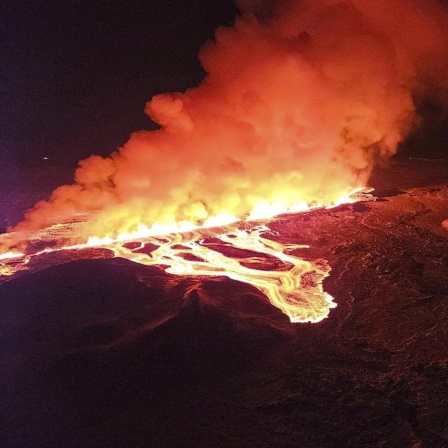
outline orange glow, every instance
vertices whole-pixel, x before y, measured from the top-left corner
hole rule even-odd
[[[264,1],[240,0],[238,4],[241,11],[233,26],[218,28],[214,39],[201,48],[199,58],[206,74],[202,83],[186,91],[157,94],[146,104],[145,112],[161,128],[134,132],[126,143],[108,157],[92,156],[79,162],[72,184],[57,187],[48,199],[38,202],[8,234],[0,238],[0,269],[4,276],[29,268],[28,260],[45,252],[103,246],[117,255],[147,265],[169,265],[166,271],[180,275],[223,275],[252,285],[267,295],[272,304],[284,312],[295,322],[317,321],[327,316],[334,301],[322,290],[322,282],[330,270],[325,262],[304,261],[290,253],[299,247],[271,241],[268,228],[246,221],[263,221],[277,215],[335,206],[360,200],[376,161],[394,155],[399,144],[419,122],[413,98],[423,99],[427,93],[447,104],[448,16],[442,6],[432,1],[415,1],[411,9],[405,0],[369,2],[362,0],[275,1],[264,11]],[[126,248],[125,241],[153,242],[159,248],[147,255]],[[225,252],[226,248],[256,252],[253,258],[242,260]],[[224,252],[202,242],[207,232],[219,240]],[[274,258],[281,268],[263,270],[270,264],[266,260]],[[37,240],[39,249],[48,242],[50,247],[34,254],[32,247]],[[156,235],[169,235],[160,242]],[[218,233],[205,228],[220,228]]]
[[[290,318],[291,322],[317,322],[327,317],[331,308],[336,306],[332,297],[323,290],[322,282],[329,274],[330,268],[324,260],[304,260],[294,255],[294,250],[307,248],[309,246],[296,244],[284,244],[269,238],[270,230],[266,225],[242,221],[229,214],[221,214],[200,226],[189,222],[182,222],[176,225],[164,226],[156,223],[151,228],[140,224],[134,233],[122,233],[114,237],[89,237],[86,242],[66,245],[56,248],[47,248],[32,254],[8,252],[0,256],[0,275],[10,276],[19,271],[26,269],[31,258],[54,251],[102,247],[112,251],[115,257],[121,257],[146,266],[164,265],[167,273],[183,276],[225,276],[238,281],[250,284],[267,296],[272,305],[278,308]],[[79,223],[69,223],[65,225],[60,224],[36,234],[37,239],[48,240],[49,234],[54,238],[73,239],[80,230]],[[295,209],[286,209],[265,204],[249,215],[249,219],[273,218],[269,213],[291,213]],[[372,190],[359,188],[346,195],[341,195],[340,204],[330,204],[327,208],[346,203],[373,199],[368,193]],[[142,251],[147,243],[156,249],[151,251]],[[244,257],[235,256],[234,250],[246,253]],[[131,242],[139,242],[131,249],[125,244]],[[311,210],[319,206],[303,206],[307,211]],[[210,237],[214,239],[215,243],[209,244]]]
[[[26,265],[29,261],[29,257],[25,256],[25,254],[20,252],[9,251],[0,255],[0,277],[5,276],[13,276],[16,272],[21,270],[26,269]]]
[[[160,246],[149,254],[138,252],[145,245],[132,250],[116,243],[110,246],[116,256],[149,266],[162,264],[169,265],[165,272],[183,276],[226,276],[232,279],[252,285],[266,295],[273,306],[277,307],[290,318],[291,322],[317,322],[328,316],[330,309],[336,306],[331,296],[323,291],[322,282],[331,270],[324,261],[316,262],[306,261],[288,253],[296,249],[302,249],[308,247],[303,245],[283,244],[264,237],[264,233],[269,233],[269,227],[257,226],[249,230],[233,229],[224,234],[212,235],[223,243],[222,249],[236,248],[254,252],[254,256],[242,258],[226,255],[208,246],[201,232],[184,235],[180,234],[168,235],[166,243],[159,240],[148,240]],[[282,269],[274,270],[257,269],[257,265],[265,263],[264,256],[275,258]]]
[[[25,256],[24,255],[24,254],[20,252],[14,252],[10,251],[2,254],[0,254],[0,261],[3,260],[18,258]]]

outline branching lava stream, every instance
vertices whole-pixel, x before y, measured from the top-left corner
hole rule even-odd
[[[234,257],[216,251],[209,246],[199,231],[188,235],[177,234],[169,236],[167,241],[151,241],[160,245],[149,253],[144,252],[145,243],[141,243],[135,248],[127,248],[126,245],[116,244],[111,247],[116,256],[125,258],[144,265],[168,265],[166,272],[178,275],[211,276],[223,275],[238,281],[251,284],[265,294],[273,305],[289,316],[291,322],[317,322],[328,316],[330,308],[336,306],[331,296],[322,290],[322,281],[328,274],[330,269],[324,261],[316,262],[306,261],[288,253],[293,250],[308,247],[302,245],[282,244],[262,236],[271,229],[265,226],[258,226],[250,230],[235,230],[215,237],[224,243],[226,247],[255,252],[254,256],[241,258]],[[279,262],[280,268],[267,270],[256,268],[265,257],[272,257]],[[255,267],[249,267],[252,263]]]
[[[147,237],[138,241],[112,242],[102,247],[112,251],[115,257],[121,257],[143,265],[164,267],[167,273],[183,276],[226,276],[232,279],[252,285],[265,294],[273,305],[289,316],[291,322],[317,322],[328,316],[330,309],[336,306],[331,296],[323,291],[322,282],[331,270],[324,260],[306,261],[290,253],[296,249],[303,249],[308,246],[295,244],[284,244],[267,238],[267,233],[272,232],[265,224],[241,230],[237,224],[226,228],[226,233],[218,232],[211,234],[200,229],[191,232],[170,234],[163,237]],[[4,254],[0,260],[0,276],[12,276],[19,271],[28,269],[31,259],[47,253],[93,247],[88,244],[79,244],[55,249],[47,249],[31,254]],[[244,254],[244,256],[235,256],[235,252]]]
[[[318,322],[327,317],[331,309],[336,306],[332,296],[325,292],[322,285],[324,278],[329,275],[330,268],[325,260],[306,260],[293,254],[296,249],[307,249],[307,245],[283,243],[275,240],[275,233],[268,226],[268,220],[263,223],[251,223],[247,221],[237,220],[233,223],[213,228],[196,227],[188,231],[170,231],[154,234],[149,228],[143,234],[125,235],[115,239],[109,238],[90,238],[87,242],[70,245],[66,243],[79,235],[83,222],[75,222],[56,225],[39,231],[28,240],[27,254],[12,251],[0,255],[0,277],[12,277],[20,271],[30,269],[30,264],[40,269],[38,263],[29,263],[38,257],[48,253],[93,248],[100,248],[112,251],[114,257],[120,257],[147,266],[158,266],[168,273],[181,276],[226,276],[237,281],[252,285],[267,296],[272,305],[278,308],[290,318],[291,322]],[[349,203],[372,200],[371,189],[360,188],[355,190],[340,203]],[[48,243],[46,248],[39,250],[33,249],[33,241],[41,244]]]

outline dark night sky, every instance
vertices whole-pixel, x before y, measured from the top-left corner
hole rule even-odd
[[[79,1],[55,2],[42,0],[37,2],[3,1],[0,7],[0,109],[0,150],[23,163],[34,163],[46,155],[59,163],[75,164],[77,160],[93,153],[107,155],[124,142],[132,131],[154,126],[143,111],[145,102],[158,92],[182,91],[199,83],[203,75],[197,56],[200,46],[213,36],[214,31],[219,25],[232,24],[237,11],[232,0],[210,0],[120,1]]]
[[[197,57],[198,50],[205,41],[212,38],[218,25],[231,25],[237,13],[233,0],[152,0],[144,1],[132,0],[115,2],[107,1],[45,1],[3,0],[0,4],[0,154],[2,164],[11,161],[32,166],[47,155],[53,163],[74,166],[78,160],[94,153],[108,155],[127,140],[131,132],[141,129],[150,129],[155,126],[143,112],[145,103],[155,94],[172,91],[183,91],[198,84],[204,75]],[[411,139],[412,147],[422,147],[425,153],[429,145],[420,143],[432,138],[430,148],[441,148],[438,152],[446,153],[447,131],[445,126],[417,136],[417,141]]]

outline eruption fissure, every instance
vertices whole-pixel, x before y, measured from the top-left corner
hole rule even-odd
[[[413,98],[446,88],[444,61],[448,61],[447,16],[445,9],[430,1],[414,1],[411,9],[405,0],[367,2],[359,0],[278,1],[239,0],[241,13],[233,26],[217,29],[215,40],[204,45],[199,56],[207,75],[200,85],[185,92],[155,95],[146,105],[145,112],[160,125],[160,130],[135,132],[124,146],[107,158],[93,156],[79,163],[74,184],[58,187],[48,201],[40,201],[13,230],[27,232],[70,219],[73,214],[97,212],[89,224],[89,234],[100,236],[134,232],[141,223],[150,228],[156,222],[166,225],[184,221],[202,223],[221,214],[241,217],[252,213],[255,219],[270,205],[270,216],[280,210],[292,210],[300,204],[332,204],[355,188],[366,185],[376,159],[394,154],[398,144],[418,121]],[[421,31],[418,39],[396,26],[397,20],[411,29]]]
[[[267,224],[253,223],[246,221],[239,221],[232,224],[215,228],[194,227],[191,223],[189,231],[170,233],[157,226],[151,229],[140,228],[140,232],[132,234],[122,234],[114,239],[110,237],[101,238],[91,237],[86,243],[66,244],[80,233],[80,222],[69,223],[37,232],[33,240],[41,244],[46,240],[48,247],[25,254],[11,252],[3,255],[0,259],[0,275],[11,276],[20,271],[28,269],[32,260],[44,254],[55,252],[99,247],[112,251],[115,257],[121,257],[143,265],[163,267],[167,273],[183,276],[224,276],[253,286],[267,296],[271,304],[286,314],[292,322],[317,322],[328,316],[330,309],[336,306],[333,298],[323,290],[322,282],[329,274],[330,268],[324,260],[305,260],[293,254],[296,249],[308,249],[307,245],[283,243],[268,237],[274,235]],[[340,204],[372,200],[371,189],[357,189],[341,200]],[[221,219],[223,225],[229,217],[225,216]],[[31,243],[27,249],[32,249]]]
[[[121,257],[146,266],[165,266],[165,272],[181,276],[226,276],[232,279],[252,285],[266,295],[273,305],[289,316],[291,322],[317,322],[327,317],[330,309],[336,306],[331,296],[323,291],[322,282],[331,270],[324,260],[306,261],[289,253],[297,249],[304,249],[309,246],[296,244],[284,244],[264,237],[271,231],[267,226],[259,225],[249,230],[233,229],[222,229],[212,237],[222,243],[219,252],[208,245],[202,232],[198,230],[193,232],[166,235],[163,240],[159,238],[148,238],[139,242],[111,242],[103,247],[112,251],[115,257]],[[91,247],[91,243],[52,249],[48,248],[33,254],[6,254],[0,262],[0,275],[12,275],[21,270],[27,269],[32,259],[46,253],[64,250],[73,250]],[[238,249],[253,253],[253,256],[235,257],[228,248]],[[259,265],[263,263],[269,267],[272,263],[264,259],[268,257],[277,260],[277,269],[260,269]],[[149,243],[151,250],[146,249]]]
[[[297,321],[315,321],[326,315],[332,301],[321,289],[321,282],[328,270],[287,255],[285,246],[275,244],[263,237],[265,229],[257,227],[245,234],[224,233],[217,238],[235,248],[252,250],[291,264],[292,269],[260,271],[235,257],[230,257],[205,246],[199,240],[181,241],[189,249],[175,248],[171,235],[152,255],[142,255],[123,246],[124,241],[149,238],[159,234],[191,230],[203,225],[220,226],[241,218],[262,219],[281,213],[304,210],[319,204],[325,206],[346,202],[350,192],[367,184],[376,160],[394,155],[398,145],[418,122],[415,100],[436,96],[441,104],[448,104],[448,13],[442,3],[435,0],[396,1],[334,0],[238,0],[240,14],[233,26],[217,29],[215,40],[204,45],[199,55],[206,77],[200,85],[185,92],[155,95],[146,105],[145,112],[161,126],[157,131],[136,131],[123,147],[109,157],[93,156],[80,162],[73,184],[58,187],[48,200],[37,203],[0,243],[1,273],[6,274],[25,268],[30,256],[16,256],[18,251],[25,251],[32,232],[66,222],[81,213],[91,217],[74,237],[76,249],[78,237],[93,237],[86,246],[105,246],[130,259],[147,264],[169,264],[169,271],[182,275],[224,275],[250,283],[269,296],[271,302]],[[296,311],[298,288],[314,275],[317,279],[304,306],[313,309],[310,299],[315,300],[320,311]]]

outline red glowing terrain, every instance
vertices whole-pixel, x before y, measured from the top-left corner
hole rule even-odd
[[[288,272],[288,262],[266,252],[249,252],[209,233],[201,244],[201,253],[189,251],[191,242],[160,239],[159,244],[133,242],[121,243],[122,254],[109,248],[92,247],[46,252],[31,258],[26,269],[2,278],[0,293],[2,380],[2,433],[6,446],[122,446],[301,446],[318,447],[401,446],[446,447],[447,436],[447,319],[446,315],[448,232],[444,225],[448,208],[448,166],[444,162],[404,161],[376,171],[372,181],[378,200],[282,216],[268,222],[262,237],[279,244],[293,257],[318,264],[325,273],[331,267],[330,275],[322,279],[323,289],[338,303],[327,318],[315,323],[291,323],[289,317],[271,304],[269,294],[253,285],[217,270],[216,276],[200,272],[181,275],[169,271],[177,258],[207,257],[210,251],[260,272]],[[132,258],[155,252],[170,242],[166,263],[148,266]],[[262,228],[241,226],[247,237]],[[315,282],[314,276],[301,276],[304,287]]]

